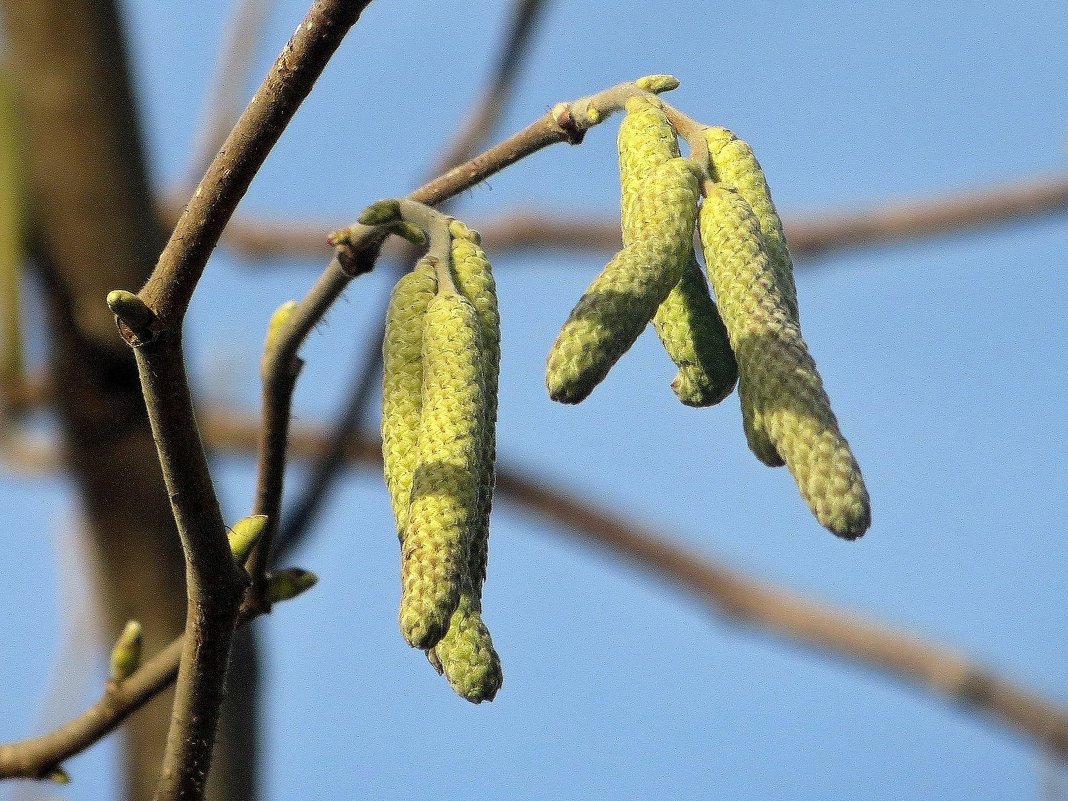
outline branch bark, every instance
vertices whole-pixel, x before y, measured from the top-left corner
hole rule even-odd
[[[97,583],[109,633],[117,633],[129,618],[142,621],[148,654],[162,648],[183,630],[185,592],[181,553],[138,381],[133,355],[115,333],[114,322],[103,301],[110,288],[141,285],[163,242],[162,230],[157,229],[118,12],[111,0],[4,0],[3,11],[9,67],[21,100],[28,188],[32,196],[36,240],[32,246],[43,281],[49,323],[50,367],[58,391],[52,396],[64,433],[64,452],[96,553]],[[140,801],[151,796],[156,782],[169,720],[169,694],[136,718],[129,729],[120,772],[124,796]]]
[[[504,465],[498,470],[497,489],[500,499],[513,503],[539,520],[557,525],[560,532],[625,560],[651,576],[698,598],[713,612],[757,632],[783,638],[819,653],[873,669],[910,689],[925,692],[960,707],[981,714],[1060,757],[1068,759],[1068,708],[1058,701],[1042,697],[990,669],[970,661],[966,654],[856,613],[834,607],[746,575],[681,546],[674,539],[642,527],[550,483],[531,478],[526,470]],[[145,664],[121,685],[121,694],[108,694],[71,723],[48,734],[0,746],[0,778],[40,777],[64,760],[97,742],[169,681],[176,673],[180,647],[176,641],[164,652]],[[218,410],[204,417],[204,437],[217,450],[245,457],[255,452],[260,434],[259,421],[237,412]],[[327,427],[306,423],[292,426],[290,433],[290,455],[305,459],[320,457],[332,445]],[[353,436],[346,439],[346,457],[353,466],[381,467],[381,443],[373,438]]]
[[[226,223],[277,140],[344,37],[370,1],[317,0],[291,38],[199,184],[139,296],[148,314],[120,315],[120,330],[135,350],[143,390],[185,558],[188,601],[185,638],[176,688],[175,705],[156,797],[161,801],[202,798],[210,768],[231,645],[243,586],[231,554],[205,454],[198,435],[181,347],[182,322],[193,292]]]
[[[859,212],[827,210],[785,216],[784,223],[793,256],[810,259],[841,251],[910,241],[1026,222],[1068,212],[1068,174],[1030,177],[993,186],[930,198],[908,198],[881,203]],[[541,209],[518,209],[489,218],[469,221],[495,255],[546,249],[611,252],[621,247],[618,218],[581,212],[560,212]],[[223,244],[237,254],[251,260],[290,259],[321,259],[328,251],[324,232],[337,226],[329,220],[296,223],[289,220],[236,216],[223,237]],[[400,253],[399,245],[388,243],[383,255],[395,259]],[[163,204],[165,218],[173,219],[177,211],[172,200]]]

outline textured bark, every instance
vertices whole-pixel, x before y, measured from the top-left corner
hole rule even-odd
[[[146,279],[164,240],[154,213],[117,12],[112,0],[3,0],[12,69],[24,109],[29,183],[34,210],[35,248],[44,277],[51,332],[51,359],[57,410],[63,424],[68,465],[79,493],[86,525],[98,552],[100,598],[110,633],[117,633],[127,619],[138,618],[144,625],[146,654],[154,653],[182,632],[185,618],[184,563],[146,414],[132,352],[119,337],[103,298],[114,288],[137,290]],[[138,713],[129,723],[123,773],[126,798],[149,799],[156,785],[173,699],[169,692]],[[231,765],[223,752],[217,777],[249,781],[253,739],[238,746],[246,765]],[[252,698],[238,687],[233,698],[243,709],[240,730],[253,737]],[[235,785],[219,789],[219,797],[250,798],[250,787]],[[254,674],[254,664],[242,664],[238,677]]]

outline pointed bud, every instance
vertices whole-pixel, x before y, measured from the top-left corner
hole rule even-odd
[[[270,574],[268,578],[267,591],[268,599],[273,603],[290,600],[296,597],[312,587],[317,583],[318,579],[314,573],[298,568],[290,568]]]
[[[110,680],[119,683],[130,677],[138,668],[141,662],[143,639],[141,624],[135,620],[130,620],[127,624],[113,647],[110,660]]]
[[[400,208],[397,200],[393,199],[386,199],[377,201],[366,208],[361,214],[358,220],[361,224],[373,226],[392,222],[400,218]]]
[[[56,766],[49,771],[44,778],[48,781],[61,785],[66,785],[71,783],[71,778],[68,772],[61,766]]]
[[[236,563],[242,564],[262,535],[266,527],[267,521],[267,515],[253,515],[244,518],[235,523],[228,533],[230,547]]]
[[[297,301],[290,299],[277,308],[270,319],[265,344],[265,348],[268,350],[277,344],[282,332],[291,320],[298,305]]]
[[[106,302],[110,310],[124,323],[135,332],[143,331],[151,326],[155,319],[155,315],[138,295],[125,290],[114,290],[107,295]]]
[[[680,81],[674,76],[665,74],[654,74],[637,79],[634,83],[638,88],[648,92],[659,93],[676,89],[680,85]]]

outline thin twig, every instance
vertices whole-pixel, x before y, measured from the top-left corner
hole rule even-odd
[[[204,176],[180,217],[150,279],[140,294],[166,329],[181,320],[206,263],[233,211],[276,142],[351,26],[355,23],[371,0],[317,0],[285,47]]]
[[[273,0],[234,0],[234,5],[216,65],[214,77],[207,93],[200,126],[195,137],[189,171],[190,184],[204,173],[238,119],[243,103],[244,89],[273,4]]]
[[[541,149],[559,142],[580,143],[588,130],[622,108],[627,97],[639,91],[633,82],[626,82],[572,102],[558,104],[547,114],[516,134],[465,163],[453,168],[408,195],[406,199],[430,206],[436,206]],[[336,246],[335,256],[308,295],[297,307],[275,343],[264,355],[264,419],[282,419],[290,411],[267,408],[292,396],[280,391],[279,385],[292,370],[292,362],[307,335],[345,288],[350,280],[376,258],[383,236],[381,230],[357,223],[330,235]],[[372,357],[381,346],[380,334],[350,401],[341,425],[357,428],[364,398],[368,397],[378,367]],[[289,549],[296,539],[294,532],[304,531],[326,489],[324,482],[313,482],[306,498],[299,508],[298,527],[288,523],[281,539]],[[284,452],[264,451],[268,459],[258,463],[261,485],[269,483],[280,487],[284,470]],[[269,526],[254,553],[255,563],[262,568],[264,551],[269,555],[274,545],[274,528]],[[321,462],[331,476],[339,450],[335,450]],[[272,439],[277,435],[265,429],[264,439]]]
[[[529,478],[529,471],[499,465],[496,488],[500,496],[518,505],[540,520],[556,522],[563,532],[622,557],[651,574],[696,595],[718,613],[757,630],[780,636],[818,651],[871,667],[913,688],[925,690],[948,701],[985,714],[1064,758],[1068,756],[1068,708],[970,661],[964,654],[871,619],[832,607],[742,574],[680,546],[674,539],[643,529],[613,512],[576,497],[565,488]],[[237,414],[215,413],[208,418],[205,431],[214,448],[247,454],[253,446],[258,428],[257,422]],[[290,455],[299,458],[314,458],[331,446],[327,428],[307,423],[293,426],[290,435]],[[381,463],[381,445],[375,438],[353,436],[346,440],[346,456],[354,463],[378,467]]]
[[[562,532],[621,556],[648,573],[703,600],[712,611],[759,631],[781,636],[817,652],[865,665],[899,681],[906,687],[925,691],[962,706],[983,713],[1062,758],[1068,757],[1068,709],[970,661],[959,652],[845,610],[840,610],[743,574],[678,545],[674,539],[648,531],[557,486],[530,478],[527,470],[504,466],[498,469],[497,492],[538,519],[556,522]],[[181,646],[180,639],[138,669],[132,676],[71,722],[48,734],[0,746],[0,778],[43,776],[64,760],[96,743],[175,678]],[[247,457],[256,450],[261,430],[260,420],[238,412],[217,409],[204,415],[204,437],[214,450]],[[332,445],[326,426],[304,423],[291,426],[289,452],[294,458],[319,458]],[[345,440],[345,458],[353,464],[378,468],[381,464],[381,444],[375,438],[352,436]]]
[[[335,425],[331,448],[315,462],[301,492],[294,502],[279,531],[276,556],[280,558],[296,547],[311,527],[334,483],[344,459],[343,443],[346,437],[361,427],[380,374],[382,359],[382,341],[385,324],[386,304],[381,302],[377,323],[368,338],[344,406]],[[493,133],[506,109],[541,14],[547,4],[544,0],[516,0],[491,78],[480,100],[457,135],[430,171],[431,177],[447,172],[475,155]],[[416,249],[391,237],[389,244],[398,243],[398,258],[392,269],[397,279],[410,269],[417,256]],[[441,205],[443,210],[449,205],[446,200]]]
[[[135,348],[144,395],[186,561],[188,603],[184,644],[176,688],[175,703],[156,799],[202,799],[210,767],[231,644],[244,583],[233,562],[204,450],[199,440],[181,348],[181,324],[194,289],[227,221],[270,151],[344,37],[371,0],[317,0],[286,46],[205,174],[175,228],[139,298],[142,310],[128,297],[111,307],[120,317],[122,334]]]
[[[431,173],[438,174],[469,159],[493,133],[513,93],[515,82],[537,27],[537,22],[547,3],[543,0],[516,0],[509,18],[507,30],[488,84],[476,106],[469,114],[451,143],[442,154]]]
[[[960,233],[970,230],[1023,223],[1068,211],[1068,174],[1033,177],[931,199],[904,199],[883,203],[860,212],[827,210],[785,216],[784,223],[793,256],[811,259],[843,250],[872,247]],[[534,209],[519,209],[490,218],[468,221],[498,255],[516,251],[552,249],[611,252],[621,247],[618,218],[581,212],[558,212]],[[276,259],[321,259],[328,249],[322,232],[335,227],[328,221],[299,223],[237,215],[227,230],[222,243],[240,256],[257,261]],[[391,245],[382,254],[395,259],[400,249]],[[170,204],[165,211],[173,220],[176,210]]]

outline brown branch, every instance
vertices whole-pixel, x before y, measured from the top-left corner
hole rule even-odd
[[[181,347],[181,326],[189,301],[223,228],[272,148],[346,34],[371,0],[317,0],[286,46],[205,174],[178,222],[139,298],[119,298],[121,307],[108,301],[120,319],[124,337],[135,347],[141,382],[172,508],[185,555],[188,598],[185,637],[166,752],[156,796],[159,801],[203,798],[212,756],[230,651],[243,585],[232,558],[204,450],[199,440]]]
[[[189,172],[190,184],[205,172],[238,119],[243,102],[244,88],[273,3],[272,0],[234,0],[234,6],[217,62],[211,85],[207,93],[201,121],[194,143]]]
[[[652,532],[590,502],[574,497],[565,488],[529,478],[527,470],[505,467],[498,469],[497,490],[501,497],[515,503],[537,519],[556,523],[562,532],[621,557],[655,577],[691,593],[706,603],[710,610],[761,632],[777,635],[819,652],[870,667],[912,688],[922,690],[988,716],[1061,757],[1068,757],[1068,710],[1060,703],[1040,696],[973,662],[959,652],[846,610],[840,610],[745,575],[678,545],[674,539]],[[0,746],[0,778],[45,776],[54,767],[104,737],[176,676],[181,641],[176,641],[73,721],[48,734]],[[261,431],[260,422],[239,412],[217,410],[204,416],[203,435],[215,450],[246,457],[256,450]],[[320,458],[331,445],[327,427],[305,423],[291,426],[289,452],[294,458]],[[345,456],[351,464],[378,468],[381,464],[381,443],[373,438],[353,436],[346,439]]]
[[[994,186],[928,199],[908,199],[884,203],[860,212],[838,212],[831,210],[787,216],[784,222],[792,253],[798,258],[813,258],[837,251],[903,242],[1003,225],[1019,224],[1068,211],[1068,175],[1057,174],[1023,179]],[[495,254],[547,249],[611,252],[621,247],[618,218],[606,216],[600,217],[584,212],[566,213],[532,209],[519,209],[490,218],[469,221]],[[324,231],[337,227],[327,221],[299,223],[238,215],[223,236],[223,244],[241,256],[254,260],[282,258],[319,259],[327,252]],[[382,255],[395,258],[400,249],[388,242]]]
[[[208,259],[233,211],[276,142],[351,26],[355,23],[371,0],[317,0],[285,47],[204,176],[180,217],[150,279],[139,294],[166,329],[180,321]]]
[[[830,655],[868,666],[910,687],[920,689],[968,709],[983,713],[1062,757],[1068,757],[1068,707],[1041,696],[969,660],[963,653],[862,616],[824,604],[740,573],[678,545],[674,539],[646,530],[610,511],[570,494],[565,488],[529,478],[527,471],[503,466],[498,468],[496,492],[542,521],[555,522],[564,533],[624,558],[647,572],[697,596],[714,611],[734,621]],[[206,421],[206,435],[216,448],[247,454],[254,445],[258,424],[237,414],[215,413]],[[314,458],[330,446],[326,428],[304,423],[291,429],[290,452],[295,457]],[[381,443],[368,437],[349,437],[345,454],[354,463],[370,466],[381,465]]]
[[[277,558],[281,558],[295,547],[311,529],[324,501],[329,495],[344,460],[344,439],[361,427],[380,375],[386,307],[382,303],[378,321],[367,341],[346,400],[335,426],[330,449],[313,464],[301,492],[294,502],[279,531]],[[537,26],[537,21],[546,4],[543,0],[516,0],[489,84],[462,128],[431,170],[431,177],[448,171],[475,155],[496,128],[512,94],[519,70]],[[409,269],[417,257],[416,248],[393,237],[388,244],[398,243],[399,257],[393,269],[397,278]],[[449,206],[447,201],[441,204],[442,210]]]
[[[13,778],[44,778],[65,760],[87,749],[116,728],[126,719],[173,682],[177,674],[184,639],[180,636],[166,648],[147,661],[131,676],[120,684],[109,685],[101,698],[78,717],[66,724],[46,734],[11,743],[0,745],[0,779]]]

